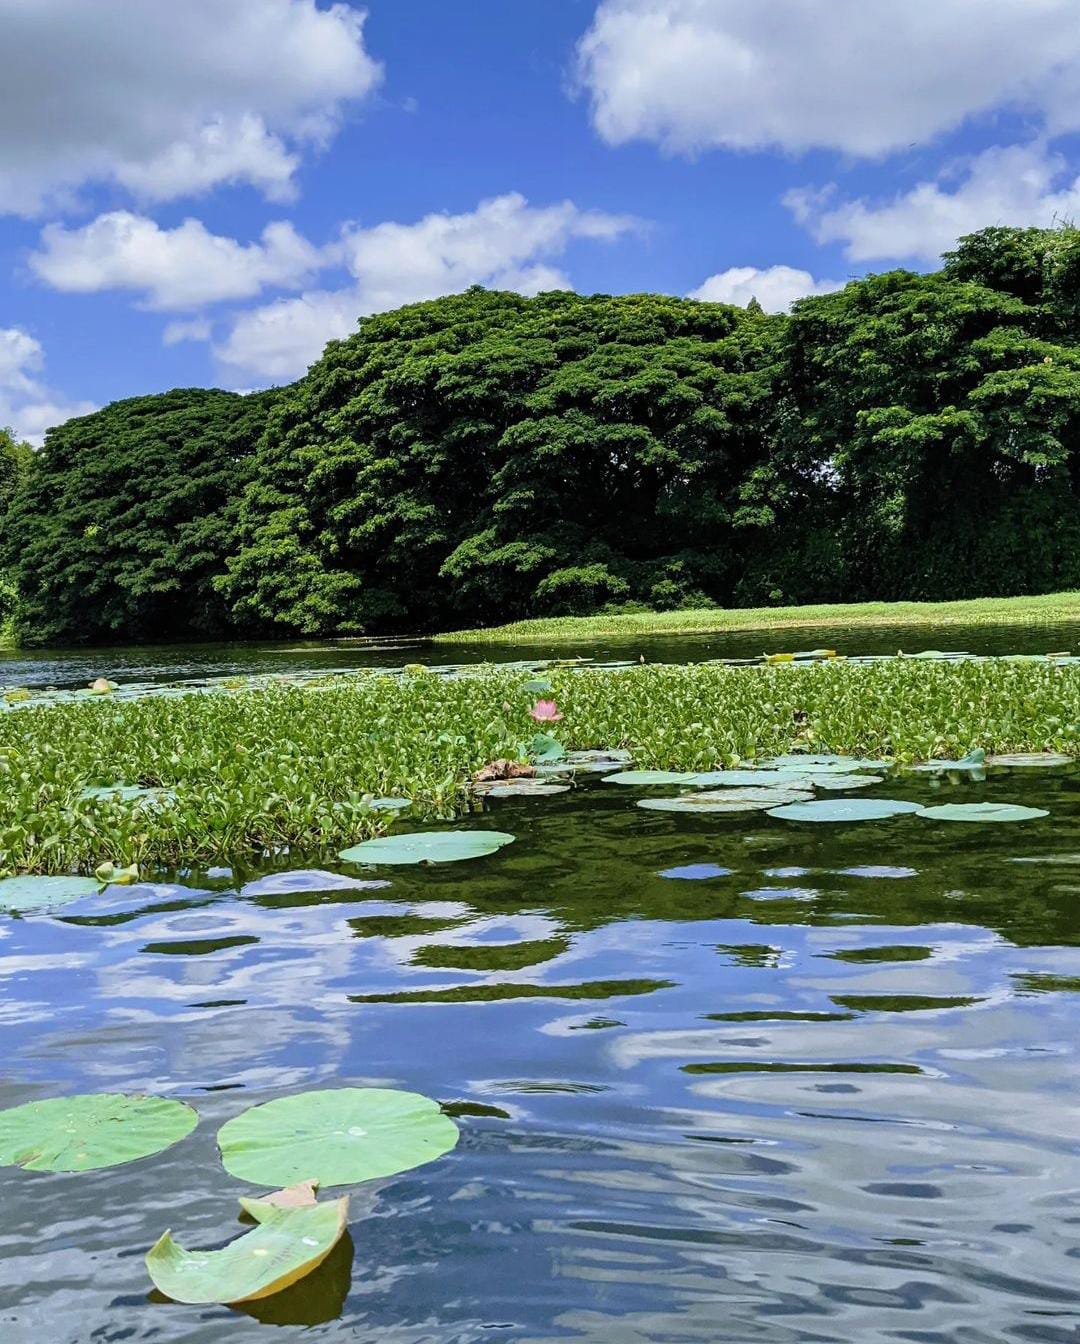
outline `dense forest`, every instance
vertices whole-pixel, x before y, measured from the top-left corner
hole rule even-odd
[[[34,455],[0,435],[0,617],[8,604],[27,643],[429,629],[631,605],[652,607],[1022,594],[1080,586],[1080,229],[988,229],[963,239],[937,273],[880,273],[797,303],[789,316],[646,293],[617,297],[554,292],[531,298],[479,289],[363,319],[294,385],[255,395],[189,389],[121,401],[56,428]]]

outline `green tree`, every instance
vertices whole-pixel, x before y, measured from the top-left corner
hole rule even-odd
[[[29,643],[167,639],[222,634],[232,623],[212,583],[234,545],[235,514],[252,469],[254,444],[262,430],[273,394],[243,397],[227,392],[187,389],[117,402],[51,430],[12,499],[0,545],[18,591],[20,633]]]

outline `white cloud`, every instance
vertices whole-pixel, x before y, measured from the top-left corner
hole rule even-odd
[[[812,295],[829,293],[843,287],[843,281],[815,280],[810,272],[784,265],[775,265],[764,269],[752,267],[735,267],[713,275],[706,279],[701,286],[691,292],[688,297],[701,300],[732,304],[745,307],[753,297],[768,312],[786,312],[795,300]]]
[[[99,0],[0,0],[0,29],[3,33],[3,79],[0,83],[0,213],[31,215],[70,201],[81,186],[94,181],[116,183],[148,200],[166,200],[226,183],[248,183],[276,200],[291,195],[300,152],[306,145],[323,143],[334,133],[347,101],[364,98],[378,83],[382,70],[363,47],[364,12],[341,2],[321,9],[311,0]]]
[[[543,259],[560,256],[574,239],[613,241],[639,225],[632,218],[584,210],[568,201],[547,207],[533,207],[517,192],[481,202],[475,211],[454,215],[436,212],[412,224],[388,222],[368,228],[350,227],[335,251],[354,278],[351,288],[340,290],[316,290],[241,314],[216,354],[228,367],[275,379],[295,378],[318,356],[327,340],[351,334],[359,316],[465,289],[474,283],[532,294],[544,289],[571,287],[566,276]]]
[[[43,348],[38,340],[21,328],[0,328],[0,426],[10,428],[16,437],[40,446],[46,429],[58,424],[74,415],[85,414],[97,408],[91,401],[68,401],[46,386],[38,377],[44,365]]]
[[[209,232],[199,220],[189,219],[172,229],[163,229],[149,218],[121,210],[101,215],[80,229],[51,224],[42,231],[40,250],[30,255],[31,270],[56,290],[85,293],[121,288],[143,294],[147,307],[164,310],[193,308],[215,301],[253,297],[266,287],[298,288],[325,263],[321,252],[300,236],[289,222],[268,224],[260,241],[246,245]]]
[[[1050,226],[1055,220],[1080,218],[1080,176],[1071,173],[1064,158],[1037,145],[993,148],[935,181],[924,182],[882,204],[858,200],[836,203],[834,189],[801,189],[787,193],[785,203],[819,243],[841,243],[851,261],[910,258],[934,261],[961,236],[990,225],[1025,226]]]
[[[872,157],[929,139],[976,115],[1006,105],[1036,113],[1053,133],[1080,128],[1080,94],[1075,76],[1080,54],[1080,26],[1074,0],[775,0],[603,0],[578,48],[578,79],[590,98],[595,129],[610,144],[647,139],[677,153],[719,146],[743,150],[777,146],[794,152],[820,146]]]
[[[163,343],[167,346],[178,344],[186,341],[208,341],[212,335],[212,324],[207,318],[196,318],[188,320],[180,320],[169,322],[164,329],[162,336]]]

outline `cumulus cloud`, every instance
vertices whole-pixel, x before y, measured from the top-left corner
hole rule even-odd
[[[248,183],[274,199],[289,198],[303,147],[324,142],[334,133],[347,102],[366,97],[380,80],[381,68],[364,47],[364,12],[342,2],[321,9],[311,0],[141,0],[33,0],[0,0],[0,28],[4,35],[4,67],[0,90],[0,212],[32,216],[59,204],[68,204],[85,183],[115,183],[148,200],[167,200],[227,183]]]
[[[455,215],[435,212],[409,225],[389,221],[368,228],[350,227],[334,250],[354,282],[347,289],[311,291],[241,314],[215,353],[224,364],[271,380],[297,377],[320,352],[327,340],[351,334],[359,316],[465,289],[474,283],[531,294],[546,289],[571,287],[567,277],[549,263],[577,239],[613,241],[639,225],[632,218],[585,210],[568,201],[545,207],[533,207],[517,192],[482,201],[474,211]]]
[[[40,446],[46,430],[75,415],[84,414],[96,409],[93,402],[67,400],[48,387],[40,378],[44,363],[44,351],[39,341],[20,327],[0,328],[0,426],[12,429],[16,437]]]
[[[911,259],[934,261],[963,235],[990,225],[1025,226],[1051,226],[1056,220],[1080,218],[1080,177],[1070,171],[1064,157],[1036,145],[992,148],[962,166],[954,166],[937,180],[923,182],[887,201],[876,203],[865,200],[837,201],[835,189],[801,188],[788,193],[784,201],[819,243],[841,243],[850,260]]]
[[[1080,58],[1080,27],[1075,0],[793,0],[781,5],[753,0],[603,0],[578,47],[578,80],[590,99],[595,128],[612,145],[644,138],[677,153],[720,147],[745,150],[775,147],[796,151],[822,147],[873,157],[932,138],[994,108],[1009,105],[1038,115],[1052,133],[1080,128],[1080,92],[1074,75]]]
[[[795,300],[812,295],[830,293],[842,287],[844,282],[831,280],[815,280],[810,272],[784,265],[775,265],[767,268],[735,267],[710,276],[687,296],[695,299],[732,304],[744,307],[754,298],[767,312],[786,312]]]
[[[124,211],[105,213],[79,229],[50,224],[42,232],[40,250],[31,254],[29,264],[36,275],[58,291],[85,293],[116,289],[138,292],[150,308],[166,310],[193,308],[216,301],[250,298],[268,287],[299,288],[325,261],[320,251],[300,236],[289,222],[268,224],[258,242],[244,244],[209,232],[199,220],[190,218],[172,229],[162,229],[150,218]]]

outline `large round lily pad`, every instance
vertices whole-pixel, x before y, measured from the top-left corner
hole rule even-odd
[[[101,884],[96,879],[73,876],[21,876],[0,879],[0,910],[18,913],[55,908],[98,892]]]
[[[844,772],[811,776],[811,781],[815,789],[827,791],[852,791],[884,783],[883,778],[879,775]]]
[[[287,1186],[313,1179],[322,1187],[349,1184],[392,1175],[419,1166],[450,1151],[458,1141],[458,1128],[433,1100],[412,1092],[372,1088],[342,1088],[301,1093],[258,1105],[227,1122],[217,1134],[224,1169],[238,1178],[265,1185]]]
[[[513,842],[515,837],[505,832],[482,830],[412,832],[385,836],[366,841],[341,852],[339,856],[343,861],[370,864],[440,864],[484,857]]]
[[[45,1099],[0,1111],[0,1165],[15,1165],[30,1170],[56,1172],[84,1171],[124,1164],[164,1150],[189,1134],[199,1120],[193,1108],[181,1102],[153,1096],[104,1093]]]
[[[1017,768],[1058,767],[1075,763],[1074,758],[1063,754],[1051,752],[1039,752],[1037,753],[1007,753],[988,756],[985,763],[991,766]]]
[[[828,774],[854,772],[865,770],[888,770],[894,763],[889,759],[863,759],[833,754],[790,753],[766,759],[760,763],[762,768],[773,769],[790,769],[808,773],[819,773]]]
[[[919,804],[899,800],[860,798],[840,798],[796,803],[771,809],[768,815],[787,820],[806,822],[837,823],[870,821],[919,812]]]
[[[643,799],[638,802],[638,807],[653,810],[699,813],[740,813],[778,807],[786,804],[809,800],[813,795],[807,791],[744,787],[684,795],[676,798]]]
[[[1045,809],[1002,803],[983,802],[963,804],[947,804],[921,808],[918,815],[928,819],[952,822],[983,823],[1003,823],[1030,820],[1050,815]]]
[[[188,1252],[178,1245],[167,1231],[146,1255],[146,1267],[156,1287],[172,1300],[190,1304],[235,1303],[260,1299],[285,1289],[308,1274],[324,1261],[345,1231],[349,1198],[345,1198],[297,1207],[285,1207],[259,1200],[241,1200],[241,1205],[257,1222],[256,1228],[218,1250]]]

